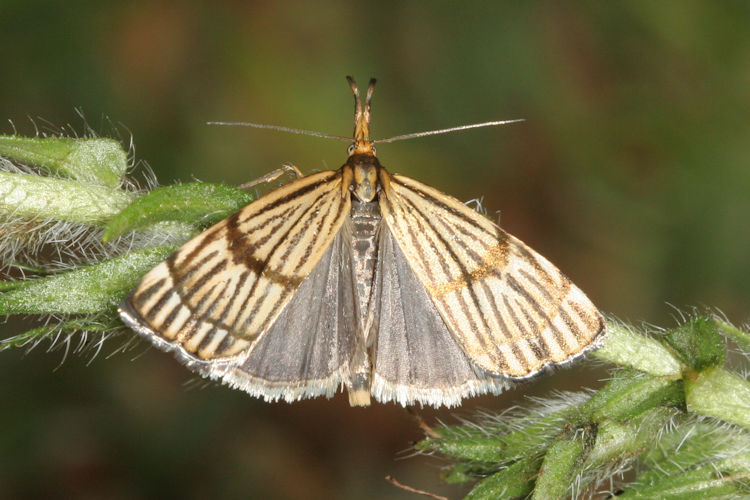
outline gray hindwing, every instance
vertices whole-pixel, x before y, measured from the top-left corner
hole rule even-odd
[[[510,385],[506,379],[489,374],[471,362],[457,344],[424,288],[414,273],[387,227],[383,225],[380,229],[377,293],[379,297],[374,303],[378,309],[374,326],[377,336],[375,352],[372,395],[381,402],[393,400],[403,405],[417,402],[434,406],[453,406],[459,404],[462,398],[489,392],[500,393]]]
[[[282,399],[293,400],[303,395],[333,394],[341,383],[347,379],[348,366],[355,344],[355,333],[358,329],[357,311],[352,306],[356,300],[352,270],[352,260],[346,223],[320,261],[300,287],[269,330],[262,334],[239,370],[253,379],[265,381],[262,385],[278,386]],[[265,396],[271,399],[278,397],[275,390]]]

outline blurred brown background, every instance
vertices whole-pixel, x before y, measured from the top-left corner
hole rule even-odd
[[[558,264],[606,312],[631,321],[673,325],[674,306],[717,306],[736,322],[747,321],[750,297],[750,4],[743,2],[518,3],[378,2],[251,2],[87,1],[73,2],[4,0],[0,6],[0,114],[27,136],[35,132],[28,117],[82,130],[79,107],[94,130],[109,131],[108,120],[119,124],[125,141],[132,132],[137,158],[149,162],[163,184],[194,179],[241,184],[291,160],[304,171],[341,166],[347,144],[260,130],[206,126],[208,120],[254,121],[349,135],[352,123],[352,99],[343,76],[352,73],[363,85],[371,75],[379,78],[373,109],[373,136],[379,137],[495,119],[526,118],[526,123],[379,146],[379,159],[392,171],[412,176],[465,200],[482,196],[489,213],[502,212],[502,225]],[[401,407],[375,404],[371,409],[350,409],[342,397],[293,404],[267,404],[222,387],[184,388],[191,375],[170,357],[144,346],[107,358],[119,341],[115,340],[95,360],[72,356],[61,365],[62,352],[0,352],[0,498],[312,498],[415,498],[382,480],[388,473],[409,484],[458,498],[464,490],[439,484],[439,459],[406,457],[420,430]],[[500,397],[483,397],[457,411],[423,412],[449,421],[478,407],[497,411],[524,402],[523,394],[595,386],[604,373],[583,364]],[[0,133],[14,130],[6,121]],[[6,325],[2,338],[15,332]]]

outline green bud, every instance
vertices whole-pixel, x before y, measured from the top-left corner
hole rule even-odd
[[[28,218],[40,218],[96,225],[106,221],[118,213],[131,202],[131,195],[121,190],[107,187],[81,183],[77,181],[26,174],[0,172],[0,214],[6,214]]]
[[[718,334],[718,326],[712,318],[700,317],[669,331],[664,337],[667,343],[672,347],[679,358],[692,369],[700,371],[706,368],[723,365],[725,358],[723,338]]]
[[[681,376],[681,366],[679,362],[670,351],[657,341],[649,337],[632,331],[617,323],[608,322],[608,334],[603,346],[592,354],[594,357],[611,362],[618,365],[631,367],[654,376],[666,376],[677,378]]]
[[[746,380],[721,368],[713,368],[704,370],[685,380],[686,403],[689,411],[700,414],[713,416],[744,427],[750,429],[750,383]]]
[[[41,167],[55,175],[89,183],[115,188],[119,185],[127,167],[127,155],[118,142],[112,139],[102,138],[67,138],[63,137],[31,138],[16,136],[0,136],[0,155],[15,161]]]

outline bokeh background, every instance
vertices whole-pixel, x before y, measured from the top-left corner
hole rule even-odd
[[[750,5],[746,2],[474,2],[390,1],[270,2],[86,1],[72,2],[3,0],[0,4],[0,118],[0,133],[35,134],[34,122],[83,130],[79,108],[92,128],[106,133],[114,122],[126,143],[132,134],[137,159],[149,163],[162,184],[195,179],[231,183],[247,182],[290,160],[306,172],[340,166],[345,159],[346,143],[258,130],[206,126],[208,120],[251,121],[350,135],[353,102],[343,76],[353,74],[363,85],[371,75],[379,78],[373,109],[374,138],[488,120],[526,118],[525,123],[379,146],[379,158],[392,171],[415,177],[465,200],[482,197],[489,214],[500,212],[502,225],[558,264],[607,313],[638,323],[673,325],[676,308],[715,306],[736,322],[747,321],[750,290]],[[62,352],[0,352],[0,498],[254,498],[281,499],[416,498],[386,483],[383,476],[457,498],[466,490],[439,484],[440,460],[410,455],[410,443],[422,436],[413,419],[401,407],[377,404],[366,410],[349,408],[344,398],[270,405],[222,387],[185,388],[191,376],[169,356],[141,346],[126,353],[106,356],[119,345],[116,340],[93,360],[73,356],[61,363]],[[470,415],[478,407],[496,411],[524,402],[524,395],[596,385],[606,373],[583,364],[497,397],[479,398],[459,410],[422,413],[430,421]],[[2,328],[3,338],[14,332],[10,323]]]

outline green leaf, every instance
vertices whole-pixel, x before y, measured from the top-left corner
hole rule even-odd
[[[8,280],[10,281],[0,281],[0,292],[14,289],[20,287],[18,286],[22,286],[24,282],[20,280],[14,281]]]
[[[458,484],[473,481],[477,478],[474,470],[470,464],[459,462],[451,467],[447,472],[442,475],[442,479],[449,484]]]
[[[713,461],[688,471],[661,478],[658,482],[649,484],[637,484],[617,498],[623,499],[676,500],[702,500],[736,498],[746,498],[750,491],[750,453],[744,453],[718,461]]]
[[[699,317],[677,328],[670,330],[664,337],[667,343],[673,348],[680,359],[691,368],[698,371],[711,367],[723,365],[725,359],[723,338],[718,334],[718,326],[712,318],[704,317]]]
[[[0,172],[0,213],[29,218],[41,218],[96,225],[101,224],[117,214],[131,202],[131,195],[121,190],[107,187],[81,183],[76,181],[56,178],[44,177],[37,175]]]
[[[683,389],[682,382],[658,377],[639,376],[625,379],[619,378],[610,382],[593,397],[587,405],[591,410],[591,419],[596,422],[608,419],[617,421],[632,418],[658,405],[680,405],[683,398]]]
[[[655,376],[669,376],[675,378],[681,377],[682,368],[679,362],[670,351],[653,338],[634,332],[622,325],[614,322],[609,322],[607,328],[608,333],[601,348],[594,352],[593,356],[621,366],[628,366]]]
[[[589,469],[602,466],[614,460],[621,460],[627,457],[633,457],[645,451],[646,447],[652,444],[657,433],[666,426],[676,412],[666,408],[657,407],[650,410],[624,424],[611,420],[603,420],[599,425],[595,443],[585,462],[584,467]]]
[[[503,443],[502,456],[504,460],[515,460],[527,457],[531,454],[543,452],[556,437],[560,435],[566,426],[575,425],[580,421],[580,411],[575,405],[528,422],[521,430],[509,433],[501,437]]]
[[[103,237],[105,242],[113,239],[129,231],[140,229],[158,222],[167,221],[177,221],[200,226],[206,226],[223,219],[253,201],[254,197],[250,194],[234,187],[220,184],[202,183],[191,183],[180,185],[170,186],[154,190],[134,201],[110,221],[105,230]]]
[[[534,489],[532,500],[547,500],[560,499],[565,497],[571,482],[576,465],[584,450],[583,443],[578,439],[563,439],[552,444],[545,455]]]
[[[463,435],[449,438],[434,438],[425,440],[417,444],[417,449],[430,449],[455,458],[478,461],[489,461],[500,460],[503,455],[502,453],[503,441],[495,437],[488,436]]]
[[[161,246],[138,251],[96,264],[42,278],[25,281],[22,285],[0,294],[0,314],[90,314],[110,311],[117,306],[140,280],[141,276],[164,259],[175,250],[175,246]]]
[[[701,465],[716,461],[717,457],[731,457],[741,451],[750,450],[750,433],[744,432],[738,432],[735,428],[727,426],[718,426],[713,422],[709,424],[705,419],[699,420],[686,416],[675,421],[676,427],[670,432],[662,434],[658,442],[658,446],[651,447],[642,458],[644,471],[635,481],[643,485],[656,484],[664,479]]]
[[[114,188],[119,185],[127,167],[127,155],[118,141],[105,138],[85,138],[81,139],[57,137],[43,138],[31,138],[0,135],[0,155],[16,161],[42,167],[54,174],[63,177]]]
[[[542,461],[542,457],[529,457],[515,463],[509,467],[494,474],[480,481],[469,493],[465,498],[467,500],[494,500],[507,499],[521,497],[528,494],[532,489]]]
[[[703,370],[694,377],[685,380],[686,403],[689,411],[705,415],[710,415],[741,426],[750,429],[750,382],[721,368]]]

